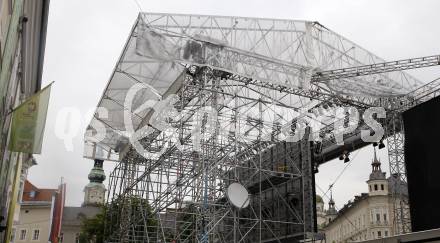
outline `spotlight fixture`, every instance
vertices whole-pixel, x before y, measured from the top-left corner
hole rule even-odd
[[[378,148],[380,149],[385,148],[385,143],[384,145],[383,140],[380,140]]]
[[[350,153],[346,151],[345,151],[343,155],[344,155],[344,163],[346,163],[350,161],[349,154],[350,156]]]
[[[346,163],[350,161],[349,156],[350,153],[347,151],[345,151],[339,156],[339,160],[343,160],[345,164]]]
[[[319,171],[318,165],[314,165],[313,169],[313,173],[315,174],[320,172]]]

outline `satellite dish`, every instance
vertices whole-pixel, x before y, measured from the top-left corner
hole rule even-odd
[[[249,194],[246,188],[242,185],[238,183],[233,183],[228,186],[226,194],[231,204],[232,204],[239,209],[245,208],[250,205],[249,204]]]

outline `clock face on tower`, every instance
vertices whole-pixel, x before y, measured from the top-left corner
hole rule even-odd
[[[101,187],[90,187],[86,188],[86,193],[85,204],[90,204],[103,203],[103,201],[105,193],[105,189]]]

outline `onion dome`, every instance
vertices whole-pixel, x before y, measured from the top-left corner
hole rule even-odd
[[[101,160],[95,159],[94,167],[93,168],[88,175],[88,179],[89,179],[91,183],[103,183],[103,182],[106,178],[103,168],[103,160]]]

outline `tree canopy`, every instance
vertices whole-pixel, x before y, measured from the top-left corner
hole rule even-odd
[[[81,232],[79,237],[80,243],[103,243],[105,239],[111,238],[112,233],[120,230],[122,211],[124,208],[125,217],[129,218],[131,222],[144,222],[142,223],[136,224],[136,228],[133,235],[137,238],[157,238],[157,232],[155,232],[158,225],[158,221],[156,217],[152,216],[152,210],[147,200],[137,197],[132,196],[132,197],[122,199],[120,198],[114,200],[110,203],[104,206],[101,206],[101,211],[92,218],[88,218],[84,217],[82,220]]]

